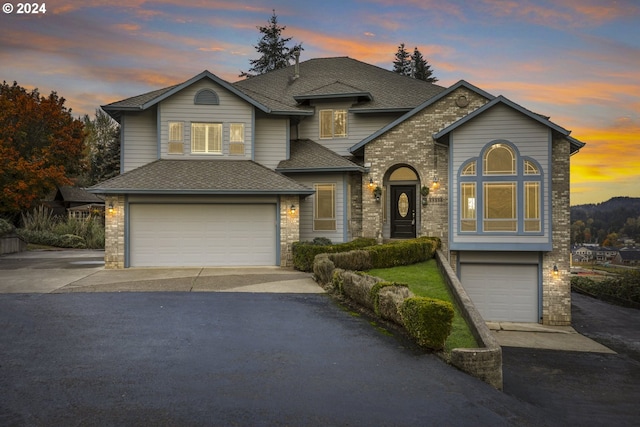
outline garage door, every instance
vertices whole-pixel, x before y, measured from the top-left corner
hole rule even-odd
[[[166,204],[130,204],[130,265],[134,267],[145,266],[219,266],[276,265],[276,207],[272,204],[213,204],[209,205],[197,204],[186,205]]]
[[[460,263],[460,270],[461,283],[483,318],[488,321],[539,322],[538,307],[538,265],[496,264],[478,264]]]

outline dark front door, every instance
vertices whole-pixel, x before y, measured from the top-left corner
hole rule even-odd
[[[414,238],[416,235],[416,199],[415,186],[391,186],[391,201],[390,232],[391,238]]]

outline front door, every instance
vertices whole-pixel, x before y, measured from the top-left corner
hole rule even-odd
[[[415,186],[391,186],[391,204],[390,208],[391,212],[390,234],[391,238],[416,238],[416,199]]]

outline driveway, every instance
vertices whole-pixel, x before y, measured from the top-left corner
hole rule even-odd
[[[342,310],[303,273],[278,269],[224,270],[191,269],[175,272],[164,269],[132,269],[127,272],[107,271],[99,264],[101,253],[63,252],[52,254],[27,254],[0,257],[0,286],[12,291],[0,295],[0,425],[490,425],[638,425],[640,389],[640,328],[638,311],[613,306],[579,295],[573,295],[574,325],[577,330],[618,352],[610,354],[503,347],[504,392],[499,392],[396,337],[383,334],[366,320]],[[19,293],[16,280],[26,285],[35,279],[38,283],[27,293]],[[309,287],[307,292],[286,292],[295,284]],[[283,293],[261,293],[273,288]],[[184,292],[226,290],[231,292]]]

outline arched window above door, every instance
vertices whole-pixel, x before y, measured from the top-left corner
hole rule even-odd
[[[389,177],[389,181],[417,181],[418,177],[416,173],[409,167],[399,167],[391,173]]]

